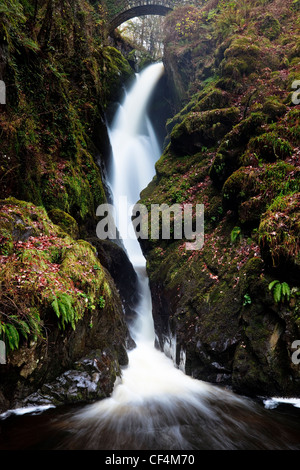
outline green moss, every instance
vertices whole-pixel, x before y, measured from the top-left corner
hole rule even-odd
[[[284,117],[278,122],[270,125],[270,130],[272,131],[274,130],[281,138],[286,139],[292,144],[296,146],[300,145],[300,128],[299,124],[300,114],[300,110],[296,108],[288,111]]]
[[[252,302],[255,303],[259,299],[263,299],[266,294],[267,296],[267,282],[264,276],[264,272],[265,266],[264,262],[261,257],[253,256],[248,259],[245,263],[241,270],[241,290],[245,293],[249,293],[251,299],[253,299]]]
[[[258,233],[261,250],[266,261],[270,266],[276,267],[280,267],[282,276],[285,271],[287,276],[298,277],[300,272],[300,255],[299,244],[300,222],[299,212],[300,204],[300,192],[294,194],[285,196],[281,195],[274,199],[272,203],[264,214],[260,223]]]
[[[253,37],[245,37],[242,36],[238,37],[234,37],[229,46],[224,53],[225,58],[234,57],[238,57],[242,56],[258,58],[261,52],[257,44],[254,44]]]
[[[238,37],[233,39],[229,47],[224,51],[224,58],[220,65],[222,76],[231,78],[238,80],[244,76],[242,75],[248,75],[257,69],[259,65],[261,52],[259,47],[253,43],[253,38],[243,37]]]
[[[276,97],[269,97],[265,102],[263,106],[262,111],[268,116],[271,121],[273,121],[284,115],[286,113],[287,109],[286,105],[277,100]]]
[[[210,147],[215,146],[216,142],[227,134],[237,121],[239,116],[239,112],[238,108],[232,107],[230,108],[216,109],[203,112],[195,112],[191,113],[179,124],[174,127],[171,133],[171,144],[173,151],[181,153],[183,148],[185,149],[185,153],[195,153],[198,151],[204,146]]]
[[[111,0],[105,0],[105,3],[107,7],[107,9],[111,17],[117,16],[123,10],[124,6],[124,5],[123,1],[115,2],[117,1]]]
[[[293,154],[293,147],[286,139],[280,138],[276,132],[268,132],[256,137],[252,138],[249,143],[247,150],[248,157],[249,159],[249,154],[251,155],[255,154],[255,157],[259,160],[270,162],[276,161],[278,159],[285,159]],[[244,159],[244,165],[247,160],[247,155]]]
[[[73,238],[77,238],[79,233],[78,225],[75,219],[71,216],[65,212],[59,209],[53,209],[48,212],[48,215],[52,222],[57,225],[64,231],[68,234]]]
[[[242,89],[242,85],[241,85],[235,80],[231,77],[223,77],[219,79],[216,84],[216,87],[219,87],[220,89],[229,93],[237,92]]]
[[[103,86],[107,105],[108,104],[116,101],[116,98],[120,97],[124,84],[134,77],[134,72],[129,63],[121,53],[115,48],[111,46],[106,46],[103,51],[104,61],[102,73]]]
[[[43,179],[42,188],[42,196],[43,204],[49,212],[57,209],[69,214],[81,227],[88,224],[95,217],[96,207],[106,200],[100,172],[90,153],[86,151],[82,151],[79,158],[80,163],[76,164],[72,162],[63,161],[52,165]]]
[[[300,0],[293,0],[291,7],[293,9],[291,10],[298,11],[300,10]]]
[[[281,30],[281,27],[279,21],[270,14],[266,14],[265,16],[260,23],[260,29],[261,33],[269,39],[272,40],[276,39],[279,35]]]
[[[252,65],[248,63],[246,59],[234,58],[229,59],[231,60],[227,59],[222,65],[222,75],[225,77],[231,77],[236,80],[237,80],[241,79],[244,74],[248,74],[252,72],[254,68],[254,62],[253,60]]]
[[[239,157],[243,154],[248,143],[251,137],[260,133],[261,133],[261,126],[265,121],[264,115],[261,112],[251,113],[251,115],[244,119],[236,125],[233,128],[222,140],[215,157],[210,170],[210,177],[216,185],[221,186],[232,172],[238,168],[240,164]]]
[[[12,49],[8,58],[6,68],[7,85],[10,89],[10,99],[3,117],[2,149],[10,163],[4,169],[8,176],[0,189],[0,197],[4,198],[12,194],[20,199],[29,201],[37,205],[42,205],[48,209],[59,209],[73,216],[81,226],[86,226],[95,215],[95,208],[105,200],[105,195],[100,171],[91,156],[97,153],[101,159],[108,148],[108,138],[105,133],[99,138],[99,127],[105,128],[104,110],[121,95],[124,83],[135,74],[129,64],[119,51],[113,47],[106,47],[102,42],[102,33],[99,29],[101,11],[85,3],[76,1],[71,9],[63,11],[56,3],[47,13],[53,19],[47,23],[49,28],[47,35],[43,21],[45,14],[42,5],[37,6],[37,11],[29,14],[35,15],[35,28],[40,31],[38,45],[47,48],[47,54],[37,54],[24,49],[25,45],[20,49],[19,38],[27,37],[26,27],[10,20],[10,35],[16,38],[16,49]],[[97,134],[97,150],[92,142]],[[18,10],[16,1],[16,16]]]
[[[72,175],[68,175],[65,181],[68,198],[67,200],[68,206],[68,210],[78,221],[82,223],[86,219],[88,215],[93,213],[93,197],[90,191],[89,185],[87,180],[83,178],[83,176],[78,173],[73,173]]]
[[[55,314],[60,327],[65,329],[68,325],[75,329],[78,321],[90,312],[102,310],[104,304],[99,305],[98,298],[109,299],[113,294],[107,287],[106,275],[98,259],[94,248],[88,243],[82,240],[75,241],[50,221],[44,209],[38,208],[31,204],[11,198],[0,202],[0,235],[6,237],[9,244],[9,250],[1,254],[1,263],[0,280],[1,288],[0,303],[1,307],[0,324],[5,325],[10,324],[14,325],[23,341],[30,340],[33,336],[39,336],[40,341],[44,341],[43,323],[51,321],[51,314]],[[61,222],[74,228],[74,222],[68,215],[56,210],[52,216],[61,217]],[[22,336],[22,330],[26,326],[27,334]]]
[[[297,180],[297,175],[294,174],[295,166],[283,162],[265,165],[259,168],[243,167],[233,173],[225,182],[223,188],[223,203],[226,208],[231,207],[237,209],[241,203],[254,196],[259,197],[262,205],[262,209],[280,194],[287,194],[299,190],[299,184]]]
[[[198,98],[197,104],[193,107],[193,111],[197,112],[198,111],[204,111],[216,109],[227,108],[230,100],[229,95],[225,92],[217,88],[213,87],[212,90],[208,91],[206,89],[202,92]]]

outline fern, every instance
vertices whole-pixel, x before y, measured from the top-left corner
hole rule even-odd
[[[291,290],[289,286],[286,282],[281,283],[277,280],[273,280],[269,285],[269,290],[274,292],[273,293],[273,297],[275,302],[278,303],[284,301],[285,299],[290,300]]]
[[[284,281],[281,285],[282,291],[282,295],[286,297],[288,301],[290,298],[291,291],[289,285],[285,282]]]
[[[10,315],[10,321],[11,319],[14,323],[14,328],[22,334],[26,339],[28,338],[28,334],[30,334],[30,330],[29,325],[25,322],[27,321],[22,320],[18,317],[15,315]]]
[[[105,303],[105,298],[102,296],[100,296],[98,302],[99,306],[101,309],[105,308],[106,302]]]
[[[239,237],[241,240],[241,228],[239,227],[234,227],[232,231],[231,232],[231,236],[230,234],[231,241],[232,243],[236,242],[236,241]]]
[[[27,340],[31,336],[35,341],[38,336],[42,338],[41,329],[41,325],[38,311],[37,313],[30,311],[30,314],[25,315],[26,321],[23,319],[16,315],[9,315],[8,318],[9,318],[8,322],[0,322],[0,335],[4,340],[5,338],[8,345],[11,350],[18,349],[20,344],[20,337],[23,336]]]
[[[57,297],[55,297],[51,305],[53,309],[60,321],[60,328],[65,329],[65,324],[70,324],[75,331],[75,324],[78,318],[72,304],[72,298],[67,294],[62,293]]]
[[[282,288],[280,283],[278,283],[274,286],[273,293],[274,300],[277,304],[278,303],[281,301],[281,292]]]
[[[269,284],[269,290],[272,290],[274,286],[275,285],[280,282],[277,280],[275,280],[273,281]]]
[[[41,327],[41,323],[39,311],[36,309],[31,309],[30,315],[27,319],[29,328],[30,328],[30,332],[34,340],[35,341],[36,341],[38,336],[42,338]]]
[[[251,304],[252,302],[251,298],[249,294],[245,294],[244,297],[243,306],[246,306]]]
[[[60,318],[60,311],[58,302],[57,297],[55,297],[51,305],[52,305],[52,307],[58,318]]]
[[[10,349],[13,350],[18,349],[19,345],[19,334],[15,326],[9,323],[5,325],[5,332],[9,345]]]

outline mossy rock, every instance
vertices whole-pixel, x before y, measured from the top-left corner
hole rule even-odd
[[[288,53],[288,58],[290,61],[290,66],[295,67],[297,67],[299,63],[300,53],[300,40],[298,37],[297,39],[292,45],[291,43],[291,47]]]
[[[283,338],[286,332],[286,327],[279,316],[274,315],[268,286],[269,282],[265,275],[266,265],[260,257],[253,257],[241,268],[241,275],[242,291],[248,293],[250,302],[245,303],[241,315],[241,324],[243,325],[242,340],[235,352],[233,367],[232,383],[234,388],[241,393],[244,389],[251,393],[257,394],[263,391],[273,394],[280,390],[288,390],[290,385],[290,377],[291,369],[288,356]]]
[[[290,385],[287,370],[287,359],[283,365],[281,357],[282,354],[280,350],[274,351],[270,360],[272,366],[267,365],[264,356],[262,362],[258,359],[257,354],[259,350],[257,344],[254,351],[251,343],[242,341],[236,350],[233,363],[232,384],[233,390],[239,393],[255,396],[262,395],[272,396],[288,392]],[[263,343],[262,348],[268,347],[272,332],[265,331],[263,335],[261,331],[261,338],[256,338]],[[261,324],[259,323],[258,328],[261,330]]]
[[[291,6],[292,10],[296,11],[300,11],[300,0],[293,0],[292,4]]]
[[[227,77],[231,77],[235,80],[239,81],[244,75],[248,75],[255,70],[255,60],[253,59],[249,62],[245,59],[235,57],[235,58],[226,59],[221,65],[221,72],[222,76]]]
[[[268,132],[252,138],[249,143],[246,154],[243,158],[243,163],[247,165],[247,158],[249,162],[249,156],[254,155],[256,159],[268,162],[273,162],[280,159],[284,160],[289,157],[293,154],[293,148],[289,141],[279,137],[277,133],[273,131],[274,132]]]
[[[51,219],[53,223],[59,226],[62,230],[68,234],[73,238],[78,238],[79,232],[78,224],[74,218],[65,212],[59,209],[53,209],[48,212],[49,219],[50,218]]]
[[[190,113],[195,112],[200,112],[207,111],[215,109],[226,108],[229,106],[230,97],[228,93],[220,87],[214,86],[215,80],[210,84],[206,85],[200,92],[195,94],[183,108],[171,118],[168,119],[166,123],[166,131],[170,135],[174,126],[181,123]]]
[[[76,238],[76,226],[72,220],[67,218],[63,213],[67,214],[76,221],[80,228],[89,226],[91,220],[95,219],[96,207],[106,201],[106,197],[100,171],[93,159],[92,155],[83,148],[76,162],[63,162],[64,166],[63,170],[59,170],[59,165],[53,165],[47,176],[42,179],[41,185],[42,201],[44,206],[47,210],[55,218],[55,222],[59,220],[59,213],[61,216],[61,223],[65,224],[65,228],[73,226],[75,236]]]
[[[242,167],[234,172],[226,181],[223,186],[223,205],[225,210],[231,209],[236,211],[240,208],[241,204],[253,198],[257,197],[260,202],[262,212],[270,202],[280,194],[284,192],[288,194],[299,189],[298,176],[299,171],[292,165],[280,161],[273,164],[267,164],[257,168],[249,167]]]
[[[198,102],[193,108],[193,111],[204,111],[216,109],[227,108],[229,104],[230,98],[228,93],[217,88],[213,88],[211,91],[203,93]]]
[[[116,101],[116,98],[120,98],[122,91],[122,87],[124,83],[128,83],[134,76],[134,72],[129,63],[121,53],[119,50],[112,46],[106,46],[103,51],[104,59],[105,59],[104,64],[103,74],[106,88],[107,92],[107,99],[108,103]]]
[[[287,280],[290,278],[298,282],[300,277],[300,241],[299,237],[300,229],[300,192],[290,195],[278,196],[272,203],[264,214],[258,229],[260,247],[263,257],[270,268],[274,268],[280,271],[280,275],[284,277],[284,272]]]
[[[300,146],[300,128],[299,124],[300,114],[300,108],[294,108],[289,111],[283,118],[283,119],[278,122],[271,125],[271,129],[273,128],[279,133],[281,137],[287,139],[295,146]]]
[[[242,90],[242,86],[239,82],[235,80],[231,77],[222,77],[217,81],[215,86],[226,92],[231,93],[237,93]]]
[[[256,194],[256,180],[257,176],[254,171],[247,167],[243,167],[233,173],[225,182],[222,190],[223,194],[223,205],[227,211],[229,207],[233,210],[237,210],[241,203],[248,199]]]
[[[215,146],[221,138],[229,132],[236,123],[239,116],[239,112],[238,108],[232,107],[231,108],[217,109],[211,110],[204,112],[195,112],[191,113],[179,124],[174,127],[171,134],[171,148],[175,153],[194,154],[200,151],[204,146],[211,147]]]
[[[46,211],[42,207],[36,208],[31,204],[24,201],[20,201],[15,198],[11,197],[4,200],[0,200],[0,237],[1,241],[0,250],[1,255],[11,255],[14,250],[14,244],[17,242],[26,242],[31,237],[38,236],[43,230],[47,235],[49,232],[49,228],[47,227],[47,223],[41,222],[47,219]],[[40,218],[40,224],[35,223]]]
[[[269,120],[274,121],[279,118],[285,114],[287,110],[287,106],[279,101],[275,98],[271,97],[267,99],[263,105],[262,111],[268,116]]]
[[[71,358],[85,353],[88,343],[94,341],[94,331],[98,333],[97,344],[100,344],[99,327],[105,323],[109,326],[104,336],[105,344],[107,340],[107,332],[115,325],[115,334],[120,334],[120,339],[114,337],[110,345],[114,344],[122,349],[122,341],[124,347],[127,328],[124,322],[121,302],[111,277],[98,260],[95,248],[84,240],[75,240],[51,222],[45,210],[26,202],[11,198],[0,202],[0,231],[5,230],[10,249],[7,253],[1,253],[0,285],[1,283],[0,299],[1,311],[5,309],[5,316],[0,314],[2,328],[1,333],[5,332],[5,341],[8,341],[8,360],[12,367],[17,367],[21,376],[26,378],[40,372],[44,374],[64,366],[54,361],[51,365],[51,354],[45,354],[45,350],[51,349],[50,336],[57,346],[60,340],[54,341],[54,337],[61,338],[74,336],[72,342],[73,351],[68,352],[66,362]],[[26,227],[26,235],[18,228],[20,224]],[[45,361],[37,361],[44,353]],[[61,342],[61,346],[67,351],[68,346]],[[22,357],[27,354],[27,362],[22,361]],[[81,333],[76,337],[77,327]]]
[[[233,128],[223,139],[217,151],[216,156],[212,164],[209,174],[214,183],[221,187],[226,180],[240,165],[240,158],[243,154],[250,139],[254,135],[261,133],[261,126],[265,121],[264,115],[258,111],[257,113],[253,113],[248,117],[233,127]]]
[[[251,229],[257,229],[260,222],[261,216],[266,207],[266,203],[264,199],[259,196],[261,195],[258,195],[250,197],[247,200],[240,202],[237,212],[238,218],[241,224],[244,228]]]
[[[280,22],[270,14],[266,14],[262,20],[261,21],[259,27],[261,34],[262,34],[269,39],[272,40],[276,39],[279,35],[281,31],[281,29]]]
[[[220,65],[221,75],[224,77],[229,77],[239,81],[244,75],[248,75],[256,70],[260,63],[260,58],[261,52],[259,47],[255,44],[253,44],[252,38],[238,38],[240,37],[234,39],[224,53],[224,58]]]
[[[133,317],[133,313],[139,297],[137,285],[138,281],[136,273],[126,253],[122,247],[109,240],[101,240],[95,237],[93,238],[89,238],[88,241],[96,248],[98,257],[102,266],[106,268],[112,277],[115,283],[120,295],[124,309],[127,318]]]
[[[225,49],[224,56],[225,58],[234,57],[251,57],[258,58],[261,53],[260,49],[257,44],[253,44],[253,38],[249,36],[250,37],[245,37],[239,36],[241,37],[235,37],[231,42],[228,48]]]

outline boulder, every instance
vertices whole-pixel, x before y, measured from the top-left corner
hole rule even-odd
[[[74,370],[76,361],[98,348],[100,352],[98,365],[101,373],[106,377],[104,394],[111,390],[116,379],[121,373],[121,367],[128,363],[127,348],[130,338],[124,315],[121,299],[112,277],[97,257],[95,248],[85,240],[75,240],[50,220],[45,210],[30,203],[12,198],[0,201],[0,238],[1,242],[0,263],[0,311],[1,337],[5,342],[7,350],[7,362],[0,365],[0,390],[3,397],[1,403],[12,405],[69,370]],[[99,360],[105,353],[105,362]],[[98,386],[103,388],[104,382],[100,381]],[[64,378],[69,380],[72,373]]]

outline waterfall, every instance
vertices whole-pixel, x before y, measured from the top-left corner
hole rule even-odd
[[[145,262],[138,240],[124,236],[123,242],[125,248],[138,276],[141,302],[136,306],[137,318],[131,331],[137,347],[128,352],[129,363],[116,383],[111,397],[86,406],[63,420],[68,423],[70,437],[65,439],[60,447],[70,449],[121,450],[144,450],[245,449],[258,449],[289,448],[289,437],[276,427],[276,423],[252,401],[210,384],[184,375],[185,353],[181,353],[180,368],[175,367],[171,358],[155,348],[155,341],[151,297]],[[124,101],[118,110],[109,131],[112,149],[112,162],[109,179],[115,206],[121,198],[127,197],[129,204],[135,204],[139,199],[141,190],[147,186],[155,173],[154,166],[161,153],[151,123],[146,114],[147,104],[156,85],[163,72],[163,64],[154,64],[138,75],[132,88],[126,94]],[[170,341],[170,357],[174,348]],[[273,430],[265,432],[266,428]]]
[[[115,448],[122,447],[125,442],[128,446],[139,434],[140,445],[147,446],[158,438],[169,447],[175,445],[181,448],[189,445],[181,435],[180,422],[184,415],[193,415],[198,406],[202,414],[212,419],[216,418],[215,413],[205,401],[216,391],[210,385],[194,380],[175,367],[172,359],[156,349],[150,288],[146,271],[146,263],[137,238],[128,238],[126,233],[123,242],[126,251],[138,275],[140,292],[140,303],[136,306],[137,318],[131,332],[137,346],[128,353],[129,365],[123,371],[121,380],[116,384],[112,396],[86,408],[75,417],[76,422],[83,426],[89,423],[93,428],[99,446],[99,436],[106,436],[109,428]],[[109,131],[112,150],[112,163],[109,174],[109,182],[115,206],[124,196],[128,199],[128,203],[134,205],[139,199],[141,191],[148,185],[155,173],[155,163],[161,154],[152,126],[145,112],[152,92],[163,71],[163,65],[159,63],[151,66],[137,76],[136,82],[131,90],[127,92],[124,101],[118,110]],[[225,394],[224,399],[230,396]],[[123,234],[120,229],[121,239]]]
[[[135,269],[138,276],[141,302],[137,307],[137,319],[131,332],[133,337],[138,344],[147,342],[154,343],[155,337],[152,315],[152,307],[151,296],[146,273],[146,262],[136,236],[130,237],[128,233],[123,233],[122,226],[128,228],[131,222],[131,214],[130,207],[134,206],[139,199],[141,191],[149,184],[155,173],[155,163],[160,156],[160,149],[151,123],[146,113],[146,108],[154,88],[164,71],[163,63],[159,63],[148,67],[143,73],[136,75],[136,82],[132,89],[126,93],[124,102],[120,107],[109,129],[109,134],[112,150],[112,162],[109,174],[109,185],[111,189],[115,206],[125,198],[129,209],[127,213],[122,212],[123,224],[118,219],[116,223],[127,254]],[[117,214],[121,211],[116,210]]]
[[[126,93],[124,102],[119,108],[109,130],[109,135],[112,148],[112,160],[109,175],[109,185],[113,193],[114,205],[118,204],[121,198],[126,198],[129,205],[134,205],[139,199],[140,193],[148,184],[155,174],[155,163],[160,156],[160,149],[152,125],[145,112],[152,91],[163,72],[163,65],[159,63],[153,65],[144,71],[141,76],[137,75],[135,85],[131,91]],[[130,259],[134,265],[145,265],[145,261],[136,237],[130,239],[122,233],[120,220],[117,220],[117,225],[121,233],[125,247]],[[127,214],[127,224],[129,220],[130,214]]]

